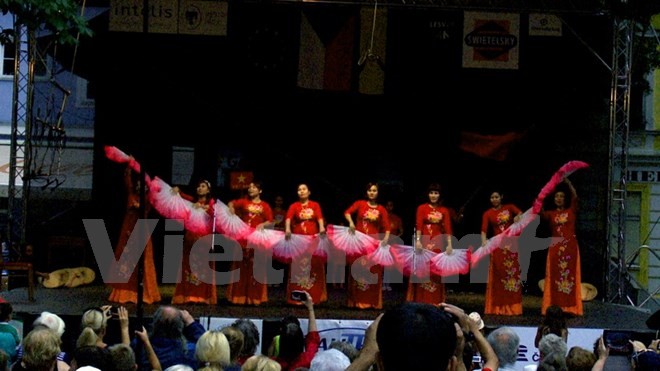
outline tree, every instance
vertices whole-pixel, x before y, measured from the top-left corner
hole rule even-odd
[[[88,27],[87,22],[80,13],[80,5],[74,0],[0,0],[0,10],[4,16],[9,13],[14,15],[16,24],[25,26],[30,30],[38,30],[42,27],[56,35],[56,40],[61,44],[76,44],[78,41],[78,35],[88,36],[92,36],[92,30]],[[2,33],[6,37],[14,32],[8,30],[3,30]],[[0,36],[0,43],[2,39]]]

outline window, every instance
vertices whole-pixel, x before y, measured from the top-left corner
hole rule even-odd
[[[14,61],[15,55],[15,43],[8,43],[6,44],[0,44],[0,50],[2,57],[2,63],[0,66],[0,76],[13,76],[14,72],[15,65]]]
[[[79,76],[77,79],[76,104],[77,107],[94,107],[94,99],[93,92],[90,88],[90,85],[89,81]]]

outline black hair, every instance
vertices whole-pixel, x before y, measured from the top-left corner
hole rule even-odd
[[[260,335],[258,329],[254,323],[251,319],[241,318],[235,321],[231,326],[236,328],[243,333],[244,337],[244,342],[243,347],[240,353],[241,356],[252,356],[256,351],[256,349],[260,342]]]
[[[440,308],[430,304],[411,302],[407,302],[385,312],[379,323],[376,335],[382,361],[386,371],[407,369],[414,365],[416,369],[427,370],[445,370],[453,355],[457,344],[456,330],[454,326],[455,318]]]
[[[13,308],[10,302],[4,302],[0,304],[0,321],[8,321],[10,316],[13,312]]]
[[[304,336],[298,319],[293,316],[286,316],[281,321],[279,333],[279,357],[285,360],[289,361],[293,360],[304,351]]]

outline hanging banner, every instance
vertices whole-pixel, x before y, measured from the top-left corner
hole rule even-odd
[[[179,13],[179,34],[185,34],[223,36],[227,36],[227,26],[228,2],[217,2],[193,0],[182,0],[180,4]]]
[[[464,19],[463,52],[463,68],[472,68],[511,69],[518,69],[519,57],[519,30],[520,18],[519,14],[505,13],[495,13],[465,12]]]
[[[223,36],[227,35],[227,21],[228,3],[224,1],[180,0],[150,0],[147,10],[148,20],[147,33],[174,34],[185,34]],[[144,22],[143,11],[143,0],[110,0],[109,30],[117,32],[144,32],[143,27]]]
[[[355,67],[354,58],[356,45],[355,40],[358,17],[352,9],[336,8],[338,9],[308,9],[303,11],[300,27],[300,46],[297,83],[299,87],[307,89],[338,91],[350,91]]]
[[[528,34],[531,36],[562,36],[562,24],[561,20],[558,16],[550,14],[536,13],[529,13],[529,27]]]

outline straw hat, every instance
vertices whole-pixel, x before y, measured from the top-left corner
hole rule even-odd
[[[79,267],[75,268],[66,268],[57,270],[50,272],[48,278],[42,281],[42,285],[47,288],[56,288],[64,286],[71,288],[92,283],[95,279],[95,272],[91,269],[87,267]]]
[[[593,285],[592,284],[583,282],[582,284],[581,282],[581,296],[583,301],[590,301],[594,299],[597,296],[598,292],[597,288]]]
[[[57,288],[62,286],[68,281],[69,277],[69,269],[65,268],[66,269],[61,269],[53,271],[48,274],[48,278],[42,281],[42,285],[47,288]]]
[[[544,289],[545,281],[546,280],[542,279],[538,281],[538,286],[539,288],[543,293]]]
[[[485,325],[482,318],[481,318],[480,314],[476,312],[473,312],[469,314],[469,318],[473,321],[476,322],[479,330],[483,329]]]
[[[87,267],[78,267],[74,268],[70,268],[70,273],[69,280],[65,284],[66,287],[73,288],[82,285],[86,285],[92,283],[95,279],[95,272],[91,269]]]
[[[597,288],[592,284],[584,282],[582,282],[581,285],[581,295],[582,301],[589,301],[593,300],[597,296],[598,292]],[[541,279],[538,283],[539,288],[540,288],[542,292],[544,289],[545,280]]]

